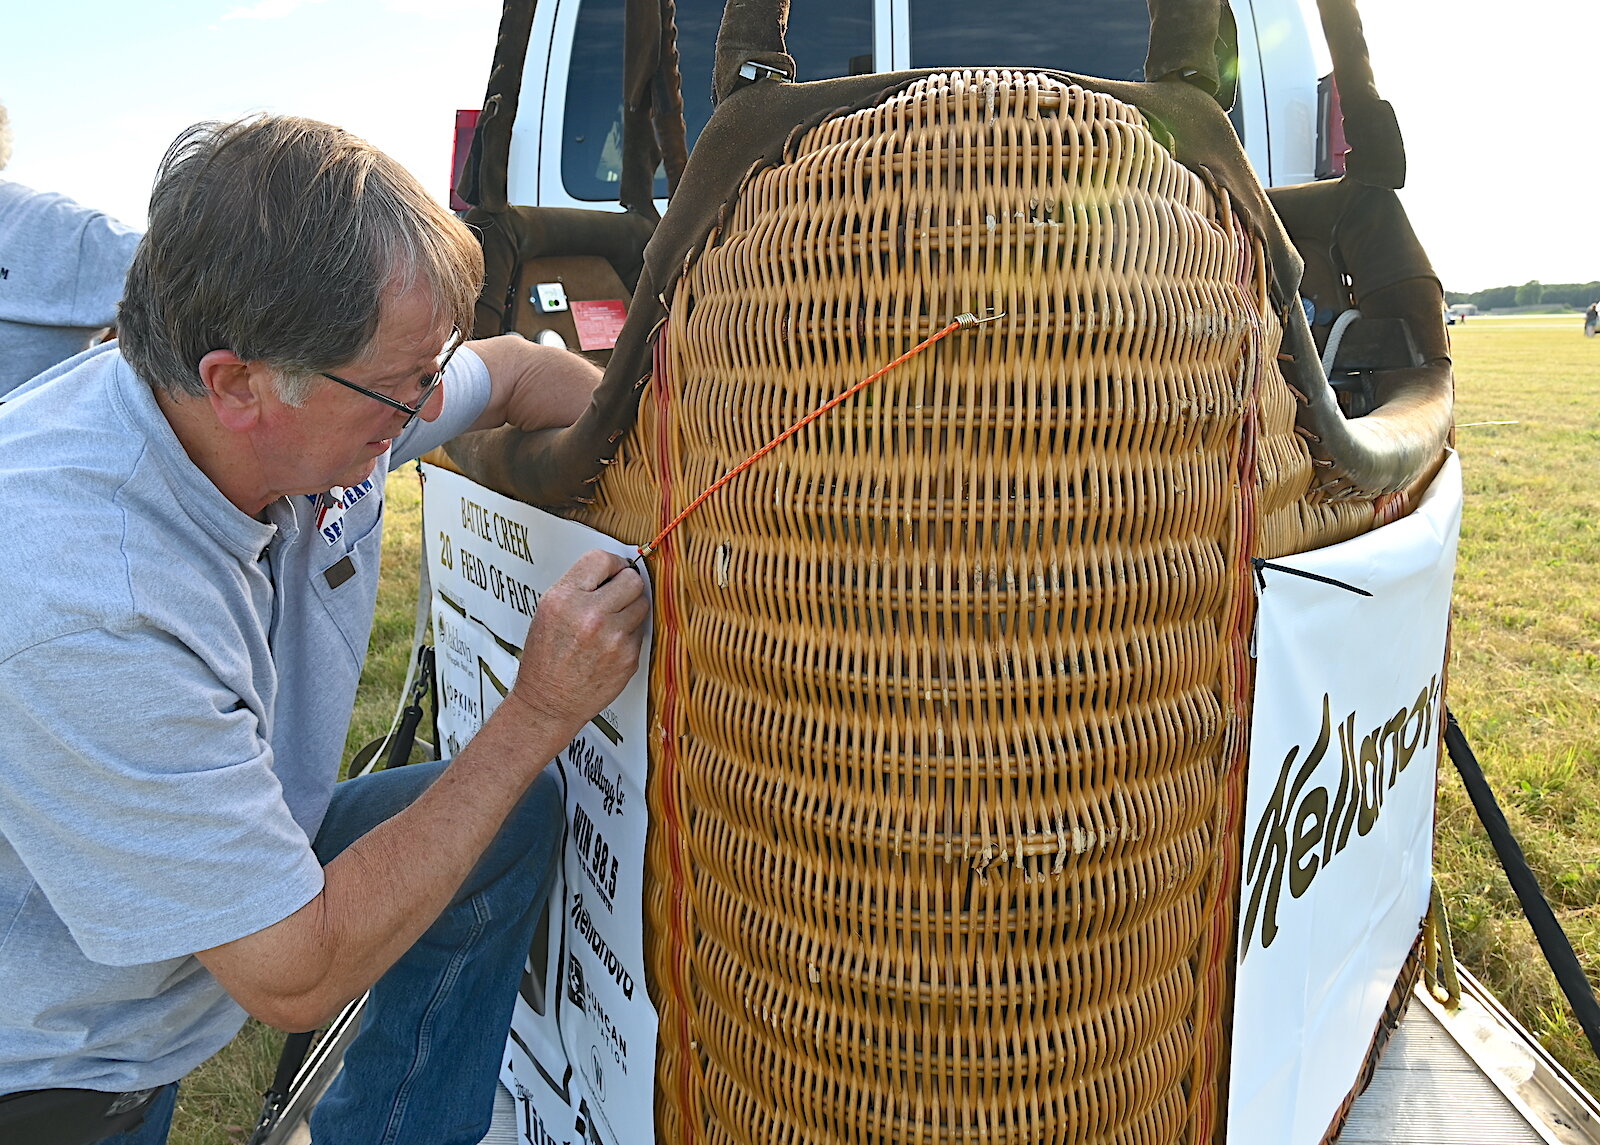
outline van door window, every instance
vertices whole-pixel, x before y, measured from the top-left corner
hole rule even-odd
[[[1019,66],[1056,69],[1090,77],[1118,80],[1142,80],[1149,39],[1149,15],[1146,0],[1008,0],[1002,9],[965,0],[910,0],[910,65],[913,69],[952,66]]]
[[[574,38],[564,109],[564,134],[561,165],[564,187],[575,199],[616,202],[621,172],[623,0],[582,0]],[[872,0],[807,0],[790,8],[786,42],[802,81],[872,72]],[[716,36],[724,10],[723,0],[678,0],[676,13],[686,128],[690,148],[712,112],[711,89]],[[658,173],[656,196],[666,195],[665,178]]]

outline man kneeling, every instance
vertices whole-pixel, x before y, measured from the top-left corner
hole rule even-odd
[[[568,424],[585,408],[599,373],[579,357],[509,336],[465,343],[483,267],[474,237],[391,158],[337,128],[304,119],[265,117],[187,130],[165,157],[119,315],[119,342],[31,381],[0,408],[0,562],[14,577],[0,620],[0,1088],[0,1112],[61,1107],[103,1127],[67,1131],[67,1114],[54,1115],[52,1142],[110,1137],[121,1145],[156,1145],[166,1139],[178,1079],[230,1041],[248,1013],[284,1030],[312,1030],[370,989],[363,1028],[311,1123],[315,1140],[333,1145],[476,1142],[486,1130],[512,1001],[561,837],[561,808],[545,766],[634,673],[648,606],[640,577],[611,554],[586,554],[539,603],[515,687],[457,758],[335,782],[375,608],[385,472],[467,430],[512,424],[529,431]]]

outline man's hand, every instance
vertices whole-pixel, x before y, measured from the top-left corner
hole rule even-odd
[[[235,999],[256,1018],[287,1030],[314,1029],[371,986],[443,911],[533,780],[587,722],[617,696],[636,668],[649,606],[642,577],[618,557],[598,551],[585,554],[540,600],[512,692],[440,777],[414,804],[364,835],[326,866],[323,892],[299,911],[263,930],[196,955]]]
[[[510,694],[554,727],[570,725],[572,735],[619,694],[636,669],[649,605],[642,577],[617,556],[597,550],[585,554],[541,599],[528,631],[518,676]]]

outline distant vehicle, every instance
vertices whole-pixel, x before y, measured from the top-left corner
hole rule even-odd
[[[958,4],[948,0],[815,0],[791,8],[786,38],[803,80],[927,67],[1017,65],[1049,68],[1108,79],[1141,80],[1148,46],[1149,16],[1145,0],[1003,0],[1006,19],[996,20],[995,6]],[[510,202],[529,206],[602,208],[617,201],[621,173],[623,0],[542,0],[535,10],[510,151],[508,189]],[[1299,183],[1343,172],[1343,150],[1326,46],[1313,8],[1301,0],[1234,0],[1240,73],[1232,120],[1263,186]],[[691,147],[710,115],[711,65],[725,0],[678,0],[676,18],[687,141]],[[656,188],[664,206],[665,177]]]
[[[1447,325],[1465,323],[1468,317],[1478,313],[1478,308],[1473,304],[1453,304],[1446,307],[1445,317]]]

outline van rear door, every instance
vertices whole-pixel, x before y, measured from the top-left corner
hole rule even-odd
[[[975,5],[966,0],[804,0],[791,6],[786,42],[804,80],[912,68],[1007,65],[1045,67],[1110,79],[1142,79],[1150,23],[1145,0],[1005,0],[999,5]],[[616,204],[621,173],[623,0],[542,0],[536,11],[510,159],[509,190],[512,203],[593,208]],[[1239,96],[1232,119],[1264,184],[1310,179],[1315,147],[1316,67],[1303,0],[1235,0],[1240,48]],[[690,147],[711,114],[711,69],[724,0],[677,0],[677,25],[687,136]],[[658,196],[665,196],[665,178],[657,183]]]

